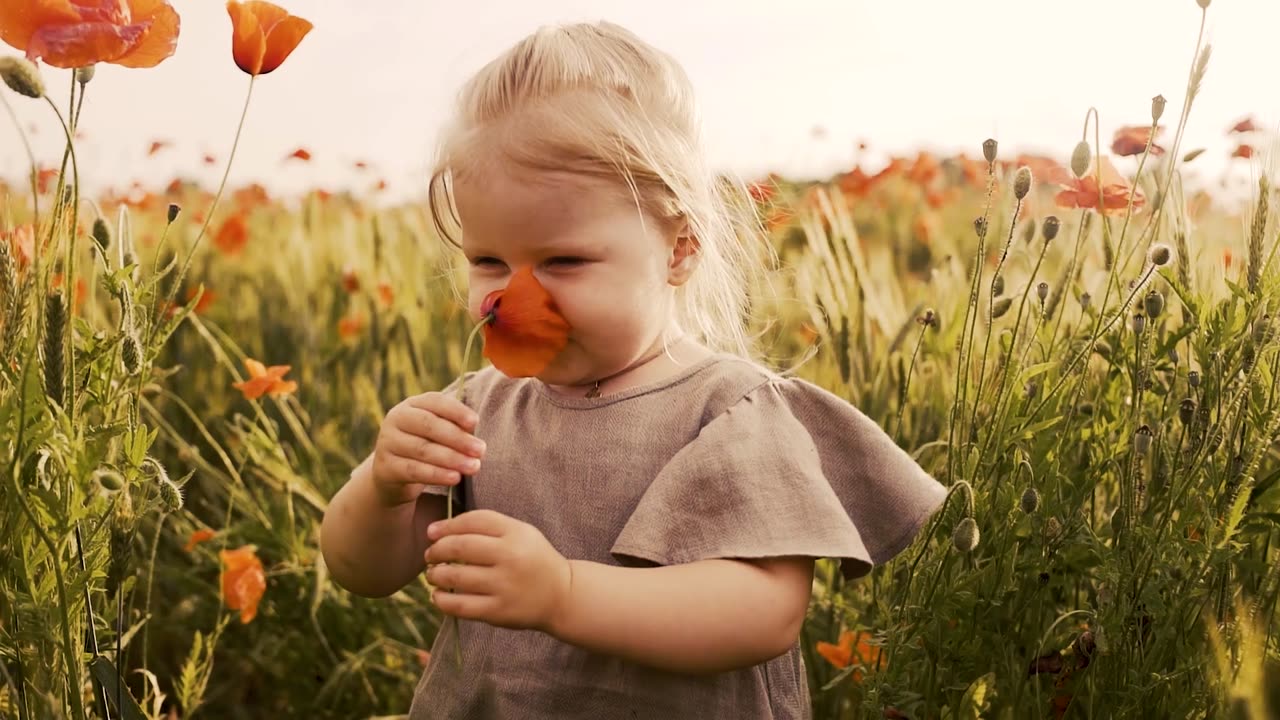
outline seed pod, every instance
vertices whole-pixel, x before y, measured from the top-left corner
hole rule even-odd
[[[1135,334],[1141,334],[1145,328],[1145,316],[1139,313],[1134,315],[1132,321],[1132,327]]]
[[[1005,282],[1002,274],[998,274],[993,278],[992,295],[998,297],[1004,294]]]
[[[1042,301],[1046,300],[1049,292],[1049,286],[1047,282],[1041,281],[1037,286],[1036,291],[1037,297]]]
[[[1028,487],[1024,492],[1020,501],[1020,506],[1023,512],[1028,515],[1035,513],[1039,506],[1040,500],[1040,495],[1034,488]]]
[[[1195,400],[1189,397],[1184,399],[1180,402],[1179,409],[1179,418],[1184,424],[1189,425],[1193,420],[1197,405]]]
[[[986,237],[988,225],[986,217],[977,217],[974,221],[974,226],[975,232],[979,238],[984,238]]]
[[[1071,170],[1077,178],[1083,178],[1088,171],[1092,160],[1092,152],[1089,143],[1083,140],[1077,144],[1073,150],[1070,161]]]
[[[1152,436],[1152,432],[1149,426],[1144,424],[1134,433],[1134,449],[1137,454],[1141,456],[1147,454],[1150,448]]]
[[[998,143],[995,139],[989,138],[982,143],[983,154],[988,163],[994,163],[997,156]]]
[[[968,553],[974,550],[979,543],[980,537],[980,533],[975,521],[972,517],[965,517],[958,523],[953,532],[953,545],[957,551],[964,553]]]
[[[1180,361],[1180,356],[1176,348],[1170,348],[1168,355],[1171,362],[1175,365]]]
[[[1201,384],[1201,375],[1199,371],[1195,370],[1191,370],[1188,374],[1188,384],[1193,388],[1198,388]]]
[[[1158,122],[1162,116],[1166,106],[1166,100],[1162,95],[1158,95],[1152,98],[1151,107],[1152,122],[1154,123]]]
[[[1203,10],[1207,10],[1211,3],[1211,0],[1196,0],[1199,7]]]
[[[1077,407],[1078,411],[1083,415],[1090,418],[1094,413],[1095,408],[1092,402],[1086,401],[1081,403]]]
[[[1034,379],[1026,383],[1024,387],[1024,395],[1029,400],[1034,400],[1038,393],[1039,385]]]
[[[179,205],[170,203],[168,207],[167,218],[168,223],[172,224],[179,216],[181,209]]]
[[[1060,221],[1056,216],[1050,215],[1045,218],[1043,222],[1042,233],[1045,242],[1050,242],[1056,237],[1060,229]]]
[[[1050,516],[1046,521],[1043,529],[1043,533],[1046,539],[1054,539],[1060,535],[1062,531],[1062,526],[1057,517]]]
[[[993,320],[1001,317],[1008,312],[1011,306],[1012,298],[1006,297],[1001,297],[995,301],[991,308],[991,317]]]
[[[96,64],[90,64],[76,69],[75,74],[76,81],[83,87],[94,79],[96,72]]]
[[[1014,192],[1015,196],[1018,200],[1022,200],[1030,192],[1032,181],[1032,174],[1030,169],[1026,166],[1020,166],[1016,172],[1014,182]]]
[[[1082,311],[1088,308],[1090,304],[1091,300],[1091,293],[1085,292],[1081,294],[1079,300]]]
[[[1164,306],[1164,297],[1157,291],[1153,289],[1148,292],[1144,298],[1144,308],[1148,316],[1154,319],[1161,314]]]
[[[1125,526],[1127,518],[1124,512],[1123,508],[1117,508],[1113,513],[1110,519],[1110,522],[1113,533],[1119,533]]]

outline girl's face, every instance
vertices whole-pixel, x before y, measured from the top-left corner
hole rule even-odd
[[[677,228],[668,228],[646,213],[643,218],[633,198],[605,181],[562,173],[519,170],[489,172],[456,180],[453,190],[463,232],[462,246],[470,266],[469,311],[478,323],[482,300],[490,292],[504,288],[517,268],[529,265],[571,326],[568,345],[538,378],[552,385],[581,385],[619,372],[661,347],[664,332],[672,339],[680,335],[673,313],[674,288],[686,281],[694,266],[694,242]]]

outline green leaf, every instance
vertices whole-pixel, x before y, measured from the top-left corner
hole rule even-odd
[[[114,665],[107,657],[99,655],[92,660],[90,668],[96,686],[105,692],[113,708],[117,710],[123,720],[149,720],[131,694],[126,684],[120,681],[118,673]]]
[[[1248,483],[1245,483],[1238,491],[1227,516],[1223,535],[1216,545],[1218,549],[1224,548],[1230,541],[1235,534],[1244,514],[1250,495]]]

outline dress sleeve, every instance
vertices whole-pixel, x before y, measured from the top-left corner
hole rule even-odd
[[[845,577],[858,578],[903,551],[945,499],[946,489],[926,472],[875,423],[848,402],[807,381],[787,377],[762,384],[705,425],[697,438],[679,451],[655,477],[615,541],[611,552],[620,563],[670,565],[714,558],[755,559],[793,555],[840,559]]]

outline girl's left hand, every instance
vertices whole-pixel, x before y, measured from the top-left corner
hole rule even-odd
[[[538,529],[529,524],[491,510],[474,510],[428,526],[428,538],[432,543],[425,555],[428,581],[436,588],[431,599],[443,613],[465,619],[478,620],[502,627],[549,631],[569,594],[571,574],[569,561],[556,550]]]

